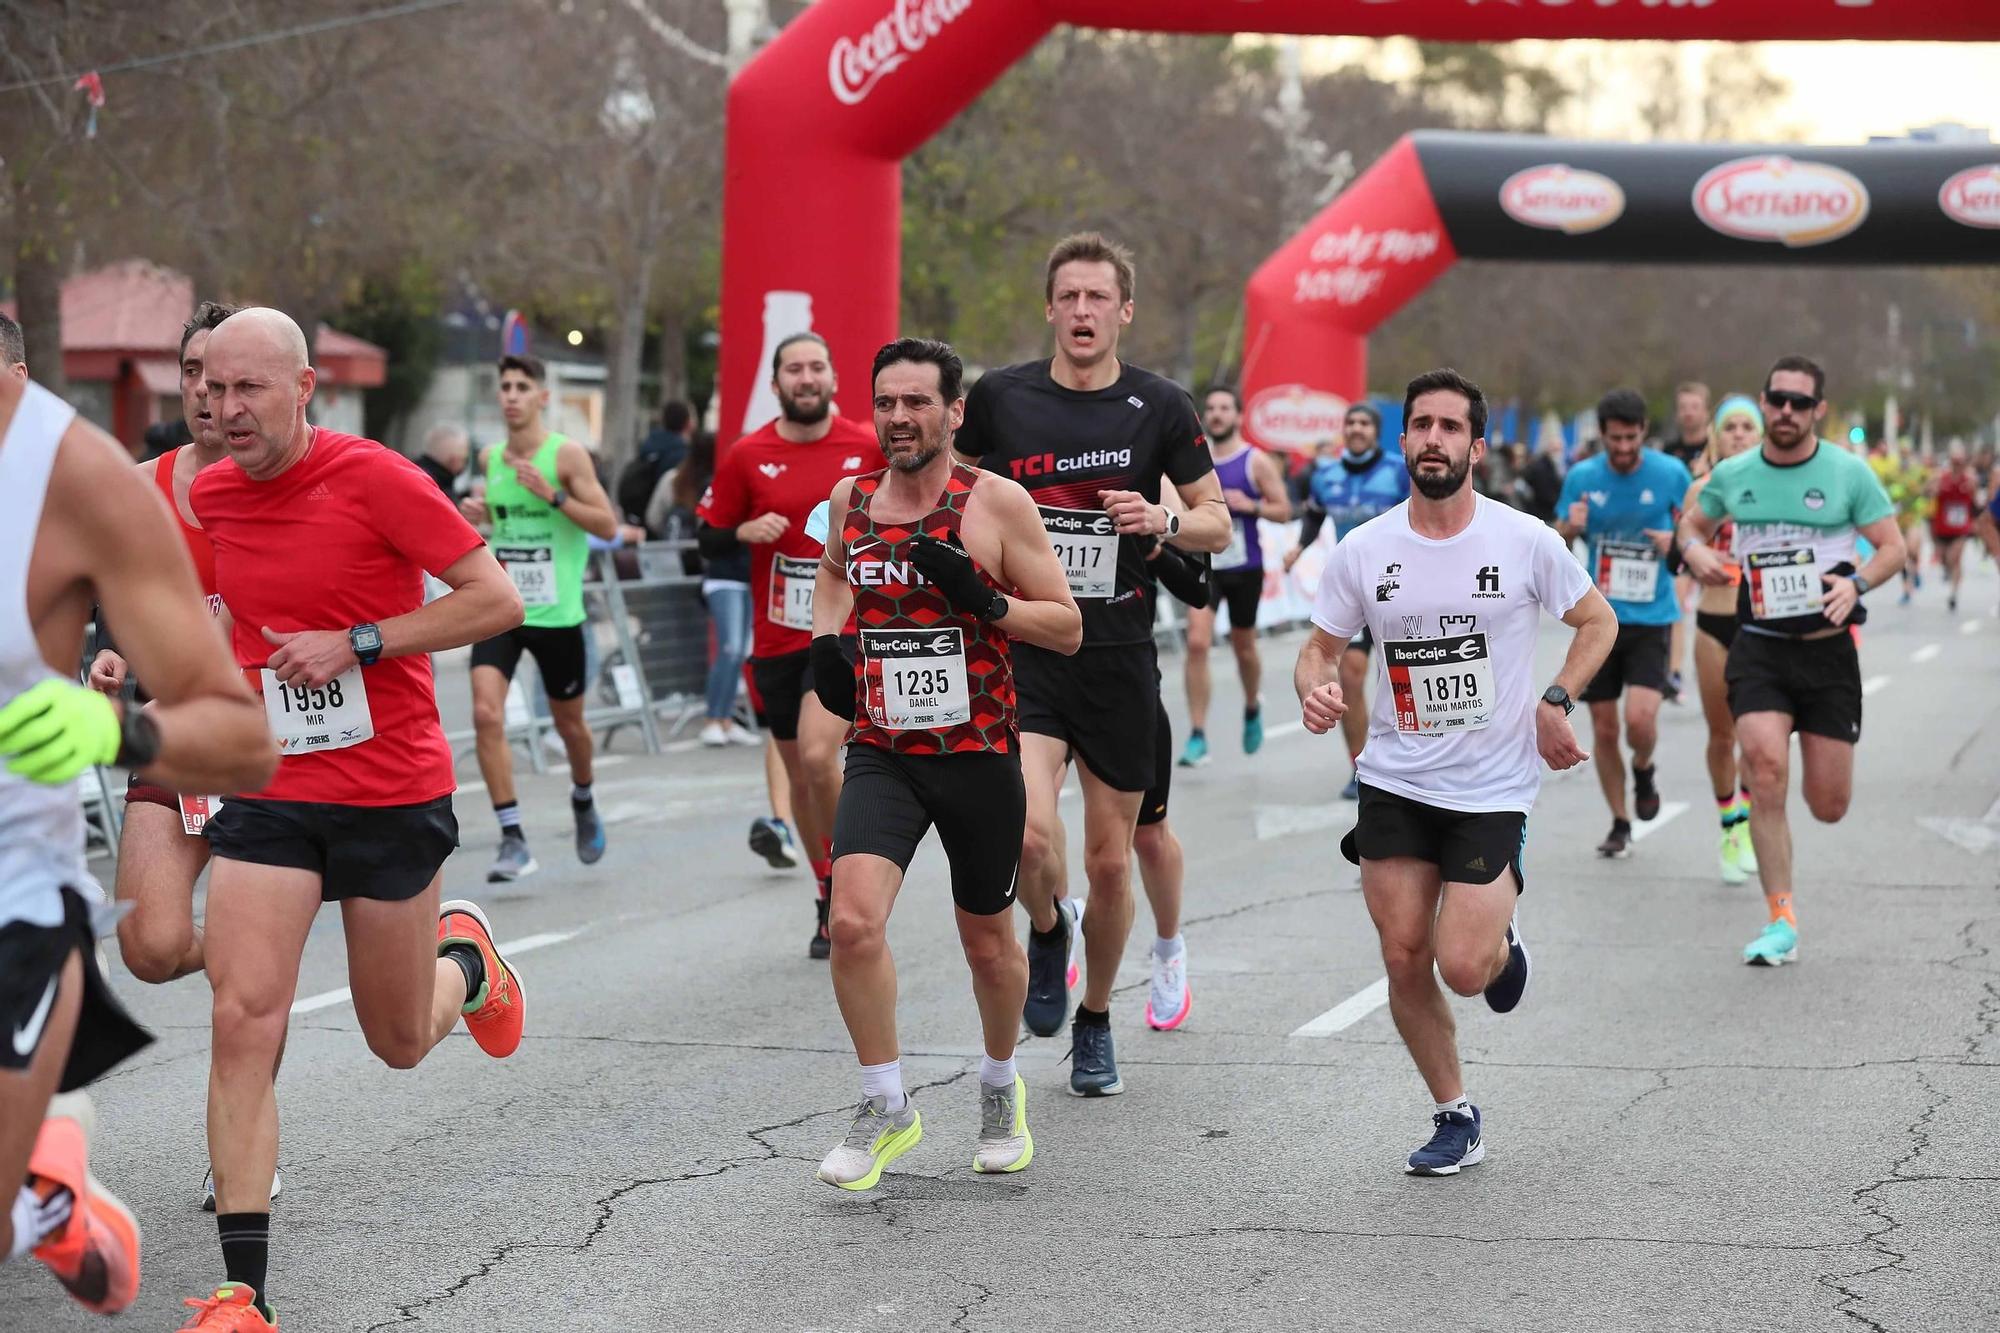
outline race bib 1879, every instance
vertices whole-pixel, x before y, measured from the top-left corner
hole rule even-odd
[[[1433,639],[1385,642],[1384,660],[1393,697],[1397,730],[1410,733],[1432,734],[1485,728],[1492,718],[1495,690],[1485,633]]]
[[[864,696],[871,721],[887,731],[930,730],[966,723],[972,719],[962,631],[954,625],[928,629],[863,629],[859,632],[864,662]]]
[[[1748,553],[1743,562],[1744,575],[1748,582],[1752,617],[1760,620],[1817,614],[1822,608],[1824,591],[1815,551],[1809,546]]]
[[[494,553],[505,568],[527,607],[552,606],[558,602],[553,549],[548,547],[496,547]]]
[[[1119,538],[1110,515],[1100,510],[1072,510],[1039,506],[1040,513],[1052,545],[1064,568],[1069,589],[1073,597],[1104,599],[1115,593],[1118,546]]]
[[[768,619],[793,630],[811,631],[813,623],[813,605],[819,559],[815,558],[802,558],[774,554],[771,573]]]
[[[282,756],[347,748],[370,740],[374,734],[361,667],[355,666],[320,688],[283,684],[271,670],[263,669],[260,674],[268,724]]]

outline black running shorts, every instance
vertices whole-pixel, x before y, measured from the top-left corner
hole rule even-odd
[[[1162,701],[1158,706],[1155,739],[1156,762],[1153,783],[1143,795],[1137,822],[1141,826],[1164,822],[1168,813],[1173,766],[1171,723]]]
[[[970,915],[991,916],[1012,907],[1025,824],[1025,792],[1019,754],[984,751],[960,754],[902,755],[865,742],[848,745],[844,781],[836,813],[832,858],[864,853],[889,859],[905,871],[925,835],[934,825],[949,862],[954,903]]]
[[[1669,682],[1671,625],[1634,625],[1620,624],[1614,644],[1604,663],[1579,697],[1579,702],[1592,703],[1616,700],[1626,687],[1639,687],[1664,692]]]
[[[474,644],[470,661],[472,668],[494,667],[511,681],[523,651],[534,657],[545,690],[551,701],[567,701],[581,697],[586,687],[585,624],[560,628],[520,626]]]
[[[1517,894],[1526,886],[1520,857],[1525,843],[1526,815],[1511,811],[1467,813],[1434,806],[1365,783],[1360,784],[1356,827],[1341,840],[1341,853],[1353,864],[1404,856],[1436,864],[1444,881],[1483,885],[1495,881],[1506,868],[1514,870]]]
[[[1734,612],[1725,614],[1696,611],[1696,622],[1698,631],[1708,635],[1727,649],[1732,645],[1737,635],[1739,620]]]
[[[13,919],[0,926],[0,1025],[11,1039],[0,1039],[0,1071],[17,1072],[28,1069],[41,1049],[59,993],[58,982],[72,952],[81,953],[83,993],[75,1031],[59,1082],[62,1093],[83,1088],[153,1040],[122,1007],[98,969],[96,945],[88,902],[67,886],[61,890],[63,920],[55,926],[41,926]]]
[[[212,857],[252,864],[308,870],[320,876],[323,902],[354,898],[384,901],[405,901],[425,891],[458,843],[458,827],[449,795],[431,801],[407,805],[374,807],[230,797],[207,825]]]
[[[1260,567],[1212,572],[1211,578],[1211,605],[1227,604],[1231,631],[1256,628],[1264,581],[1263,571]]]
[[[1070,657],[1018,641],[1012,646],[1020,731],[1053,737],[1067,744],[1079,762],[1110,787],[1123,792],[1144,792],[1154,785],[1156,774],[1156,740],[1160,685],[1154,644],[1147,643],[1083,649]]]
[[[1862,716],[1862,688],[1857,649],[1849,632],[1811,640],[1762,634],[1746,628],[1739,632],[1729,652],[1725,674],[1730,710],[1735,719],[1754,712],[1777,712],[1791,715],[1794,731],[1852,743],[1859,740]]]
[[[793,653],[749,659],[757,721],[775,739],[788,742],[797,740],[802,703],[815,689],[808,649]],[[858,638],[842,635],[841,645],[851,667],[858,655]]]

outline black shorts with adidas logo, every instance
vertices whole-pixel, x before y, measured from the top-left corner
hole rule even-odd
[[[1406,856],[1438,865],[1443,881],[1473,884],[1493,883],[1507,868],[1513,869],[1517,894],[1525,889],[1521,858],[1525,842],[1526,815],[1516,811],[1464,812],[1434,806],[1361,782],[1356,827],[1343,838],[1340,851],[1352,863]]]

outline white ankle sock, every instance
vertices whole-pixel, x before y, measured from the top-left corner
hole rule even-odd
[[[50,1235],[59,1230],[67,1223],[74,1205],[73,1195],[66,1189],[58,1190],[45,1204],[31,1187],[19,1186],[11,1209],[12,1245],[8,1258],[18,1258],[28,1253]]]
[[[1435,1110],[1439,1113],[1458,1113],[1469,1117],[1471,1113],[1471,1104],[1466,1096],[1462,1095],[1451,1102],[1434,1102]]]
[[[1017,1072],[1015,1057],[1011,1055],[1004,1060],[996,1060],[988,1055],[982,1054],[979,1078],[982,1085],[992,1088],[1012,1089],[1015,1083]]]
[[[893,1112],[902,1109],[908,1102],[901,1078],[900,1059],[881,1064],[861,1066],[863,1090],[864,1097],[884,1096],[887,1109]]]
[[[1178,933],[1172,938],[1156,938],[1153,949],[1154,955],[1163,961],[1168,961],[1184,953],[1184,937]]]

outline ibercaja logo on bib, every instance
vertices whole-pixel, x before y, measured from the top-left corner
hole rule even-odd
[[[1516,173],[1502,184],[1499,201],[1507,215],[1523,225],[1575,235],[1599,230],[1616,221],[1625,212],[1625,193],[1616,181],[1604,175],[1558,163],[1535,166]]]
[[[1781,155],[1764,155],[1727,161],[1705,173],[1696,184],[1692,198],[1694,211],[1703,223],[1719,233],[1748,241],[1778,243],[1794,248],[1825,244],[1855,231],[1869,216],[1870,198],[1866,188],[1853,174],[1828,164],[1797,160]]]
[[[1339,438],[1349,403],[1344,397],[1297,383],[1273,386],[1254,396],[1244,417],[1245,433],[1259,445],[1311,453],[1323,439]]]
[[[1949,218],[1963,225],[1977,228],[2000,229],[2000,162],[1979,165],[1960,172],[1949,178],[1940,190],[1939,206]]]

